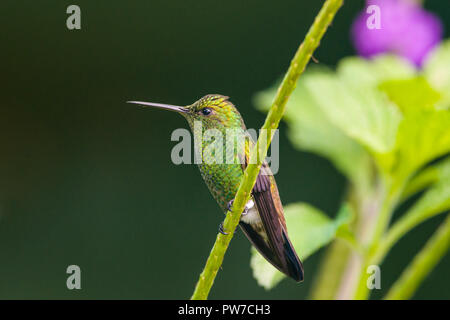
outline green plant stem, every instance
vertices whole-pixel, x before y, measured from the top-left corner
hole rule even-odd
[[[448,209],[449,203],[443,203],[437,206],[424,206],[419,203],[414,206],[406,213],[386,232],[374,236],[366,254],[360,273],[360,279],[355,294],[355,299],[366,299],[369,295],[369,291],[367,287],[367,280],[369,276],[366,271],[366,268],[371,265],[377,265],[381,264],[386,255],[395,243],[406,233],[425,220],[435,215]],[[385,204],[380,212],[380,216],[378,219],[378,227],[382,221],[385,230],[389,222],[393,209],[398,202],[402,193],[404,184],[396,184],[385,200]],[[390,217],[386,220],[380,220],[385,218]],[[405,179],[401,181],[407,181]]]
[[[260,136],[254,149],[252,150],[249,163],[245,171],[234,201],[232,211],[227,214],[223,225],[225,230],[229,233],[228,235],[218,234],[214,245],[207,260],[205,267],[200,276],[191,299],[207,299],[209,293],[221,264],[222,264],[225,253],[232,238],[234,231],[239,223],[241,213],[250,197],[253,186],[259,173],[262,162],[266,157],[268,148],[285,110],[286,104],[291,94],[295,88],[299,77],[304,70],[310,59],[314,51],[319,45],[324,34],[339,8],[340,8],[344,0],[327,0],[316,17],[303,42],[298,49],[280,86],[266,118],[262,129],[269,130],[271,134],[267,136],[268,141],[263,141],[262,136]]]
[[[424,207],[419,205],[414,207],[409,211],[402,216],[389,230],[386,234],[381,240],[377,247],[377,249],[373,256],[372,260],[372,264],[377,264],[381,263],[384,258],[389,251],[396,242],[403,236],[412,229],[427,219],[428,219],[441,212],[446,212],[444,211],[450,206],[445,204],[441,206],[430,206]]]
[[[358,300],[367,299],[370,294],[367,284],[367,280],[370,276],[367,272],[368,267],[373,264],[373,256],[377,254],[378,244],[385,232],[389,224],[393,211],[403,188],[405,179],[396,180],[397,183],[393,183],[387,179],[384,184],[387,191],[381,206],[380,210],[377,214],[373,231],[367,246],[367,250],[362,262],[360,271],[359,272],[359,279],[356,285],[353,298]]]
[[[449,214],[445,220],[422,249],[415,257],[408,267],[404,271],[400,277],[391,288],[385,298],[394,300],[405,299],[410,299],[423,280],[449,249],[450,245],[450,216]]]
[[[423,190],[433,184],[441,180],[450,175],[450,157],[446,157],[445,159],[434,165],[429,166],[417,174],[406,184],[405,188],[402,193],[401,197],[401,201],[405,200],[414,194]]]
[[[357,212],[356,218],[353,224],[353,229],[355,234],[358,239],[361,250],[351,252],[346,259],[345,266],[340,278],[340,284],[335,293],[335,299],[348,299],[352,298],[357,284],[360,278],[360,272],[366,253],[366,247],[372,235],[375,218],[380,210],[381,203],[385,192],[381,185],[381,181],[375,181],[366,187],[364,192],[361,192],[361,188],[353,187],[349,195],[349,199],[353,205],[355,212]]]
[[[377,244],[383,236],[389,225],[392,215],[394,209],[399,199],[401,192],[404,188],[404,182],[407,179],[399,179],[392,183],[388,179],[386,183],[385,182],[387,192],[377,217],[374,229],[373,234],[369,242],[369,253]]]
[[[401,202],[407,199],[414,194],[422,190],[436,182],[439,178],[439,169],[434,166],[426,169],[411,180],[406,186],[401,196]]]
[[[330,300],[335,299],[337,291],[341,282],[341,277],[346,267],[348,258],[351,253],[350,247],[343,241],[338,240],[333,242],[331,246],[327,250],[321,262],[318,274],[313,284],[309,298],[315,300]]]

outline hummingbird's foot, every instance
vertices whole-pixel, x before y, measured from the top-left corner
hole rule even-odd
[[[219,232],[224,235],[228,235],[229,233],[224,231],[223,226],[223,222],[221,222],[219,226]]]
[[[234,199],[233,199],[229,201],[227,205],[227,211],[232,211],[232,207],[234,202]]]
[[[249,210],[253,208],[254,207],[254,203],[252,199],[250,199],[247,203],[244,208],[244,210],[241,215],[244,216],[248,214]]]
[[[247,214],[248,214],[249,210],[254,207],[254,203],[252,199],[250,199],[247,203],[244,208],[244,210],[241,215],[244,216]],[[227,205],[227,211],[231,212],[232,210],[233,202],[234,204],[234,199],[230,201],[229,201]]]
[[[228,235],[229,233],[224,231],[223,222],[221,222],[219,226],[219,232],[225,235]],[[236,228],[234,232],[234,234],[236,234],[238,230],[238,228]]]

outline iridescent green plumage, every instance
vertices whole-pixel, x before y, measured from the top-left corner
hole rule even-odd
[[[241,162],[243,149],[233,148],[227,148],[225,140],[234,138],[239,141],[245,136],[245,126],[239,113],[235,107],[227,100],[228,97],[217,95],[207,95],[189,107],[193,112],[183,114],[188,121],[195,138],[201,140],[202,146],[202,150],[209,148],[213,150],[224,150],[221,163],[217,161],[206,152],[199,154],[201,161],[198,165],[202,176],[213,196],[225,213],[228,202],[232,200],[236,193],[243,174]],[[221,142],[216,139],[206,139],[202,138],[211,129],[217,130],[224,138]],[[212,114],[206,117],[200,113],[203,108],[208,108],[212,109]],[[196,122],[202,125],[195,125]]]
[[[214,94],[205,96],[193,104],[185,107],[133,101],[133,103],[161,108],[178,112],[186,118],[194,135],[194,143],[196,147],[196,159],[202,176],[213,196],[223,211],[227,212],[228,203],[234,199],[249,159],[249,153],[255,143],[246,131],[245,125],[239,112],[226,96]],[[252,192],[252,196],[248,208],[248,212],[242,213],[240,225],[245,234],[262,255],[278,269],[297,281],[303,281],[303,268],[288,237],[282,206],[275,180],[268,165],[264,162]]]

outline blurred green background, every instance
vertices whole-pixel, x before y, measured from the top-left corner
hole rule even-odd
[[[176,114],[125,104],[131,99],[187,105],[209,92],[230,95],[250,128],[261,127],[265,115],[255,110],[252,101],[253,94],[270,86],[285,71],[292,56],[321,6],[322,1],[228,1],[223,3],[207,1],[20,1],[2,0],[0,5],[2,13],[0,63],[1,68],[0,173],[0,298],[123,299],[168,299],[189,297],[213,243],[223,215],[204,184],[195,165],[172,165],[169,152],[176,143],[169,140],[174,128],[187,128],[186,121]],[[283,202],[306,201],[334,216],[346,191],[345,180],[328,161],[311,154],[296,151],[285,137],[285,124],[280,127],[280,169],[276,177]],[[271,291],[266,291],[255,283],[249,266],[250,244],[240,231],[233,240],[210,296],[215,299],[305,299],[314,278],[323,250],[305,261],[306,281],[299,285],[287,279]],[[349,38],[349,28],[355,15],[363,7],[364,1],[346,1],[314,56],[323,64],[333,65],[342,57],[354,54]],[[444,216],[431,219],[402,239],[389,255],[382,267],[382,289],[389,286],[442,220]],[[415,298],[450,298],[450,256],[447,255],[418,290]],[[74,3],[81,7],[82,30],[71,31],[66,28],[66,7]],[[72,264],[81,266],[81,290],[66,289],[66,267]],[[444,22],[450,21],[450,7],[446,1],[428,0],[425,8],[437,13]],[[381,293],[375,292],[372,298],[381,298]]]

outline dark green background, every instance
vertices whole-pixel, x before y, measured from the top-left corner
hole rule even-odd
[[[1,0],[1,47],[0,53],[1,81],[0,146],[0,298],[137,298],[142,299],[189,298],[213,242],[223,215],[203,183],[195,165],[175,166],[170,159],[170,151],[176,142],[170,142],[170,134],[175,128],[186,127],[185,121],[178,115],[125,104],[126,100],[135,99],[187,105],[207,93],[221,93],[231,96],[249,127],[259,128],[265,116],[256,111],[251,101],[254,93],[271,85],[286,69],[290,60],[321,5],[322,1],[138,1],[19,1]],[[334,215],[345,192],[345,180],[327,161],[316,156],[294,150],[285,136],[285,128],[282,124],[280,144],[280,172],[276,175],[283,202],[306,201]],[[255,283],[249,265],[249,242],[239,233],[232,243],[212,291],[211,298],[306,299],[323,250],[305,261],[306,279],[301,286],[286,280],[269,293]],[[347,1],[314,55],[322,64],[333,65],[342,57],[354,54],[349,38],[349,27],[354,16],[363,6],[363,1]],[[404,238],[392,251],[382,269],[382,288],[387,289],[443,218],[439,217],[429,221]],[[449,256],[447,256],[421,286],[415,298],[450,298]],[[82,12],[82,30],[70,32],[66,27],[66,7],[78,3]],[[80,265],[82,272],[82,290],[69,291],[66,287],[66,267],[71,264]],[[445,21],[450,21],[450,9],[446,1],[428,0],[425,4]]]

